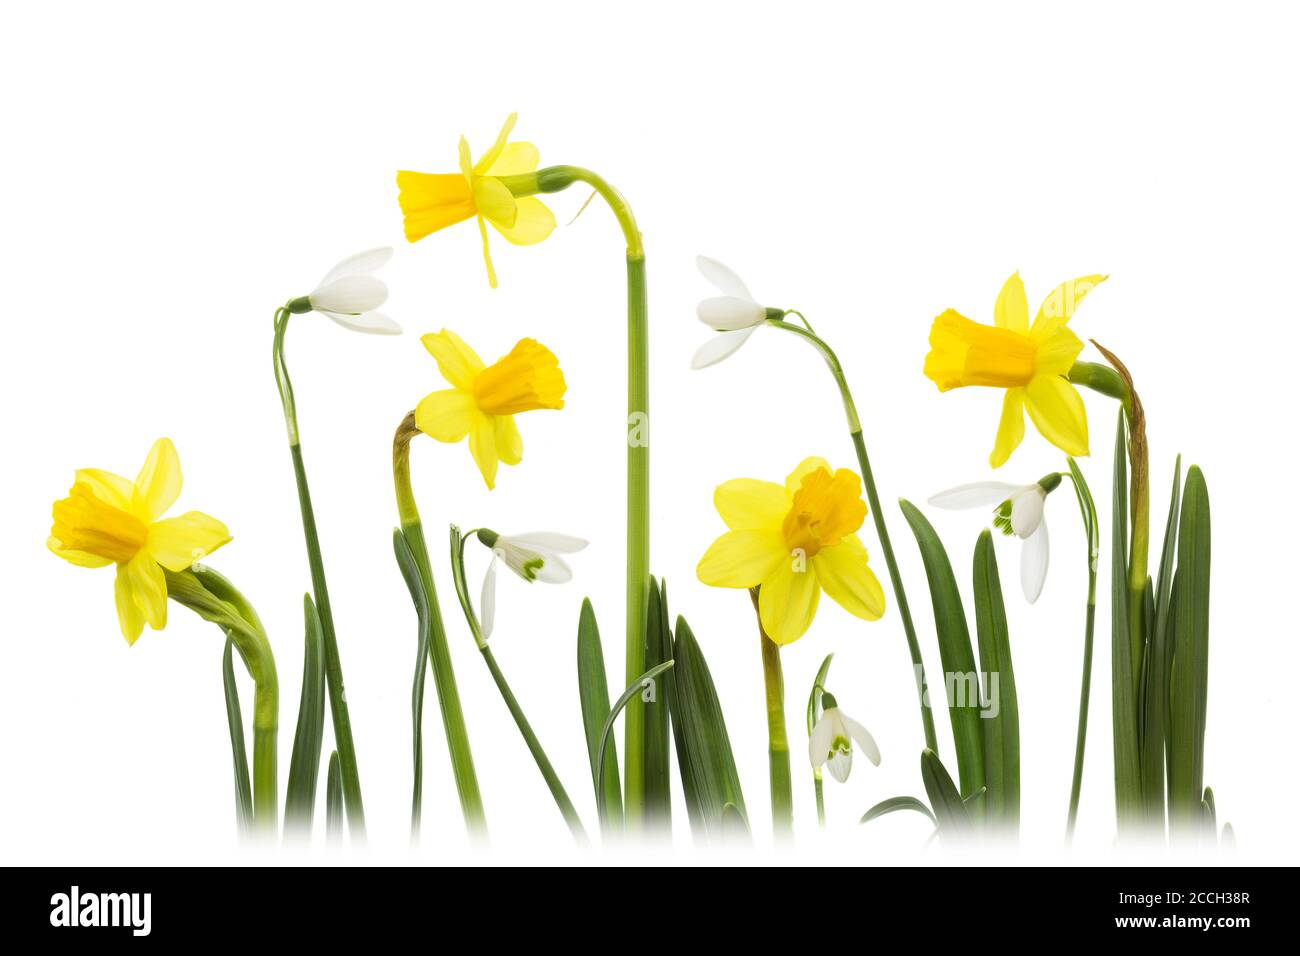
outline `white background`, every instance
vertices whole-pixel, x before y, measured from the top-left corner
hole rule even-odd
[[[986,323],[1005,276],[1020,269],[1033,307],[1060,280],[1097,271],[1112,276],[1078,311],[1073,328],[1115,350],[1133,370],[1150,419],[1154,530],[1162,528],[1174,454],[1204,466],[1215,512],[1207,778],[1248,862],[1288,858],[1295,848],[1293,536],[1297,224],[1294,22],[1281,6],[1042,5],[654,4],[367,4],[47,4],[6,10],[0,58],[5,335],[0,370],[5,428],[1,852],[6,863],[237,861],[218,631],[173,604],[169,626],[128,647],[117,633],[110,572],[78,569],[45,552],[51,505],[81,466],[133,474],[157,436],[174,438],[187,476],[180,505],[222,517],[236,538],[210,561],[246,591],[270,627],[281,678],[281,777],[287,771],[301,667],[301,597],[309,579],[288,452],[270,366],[272,311],[349,252],[393,243],[390,312],[408,331],[399,339],[357,337],[316,316],[293,320],[288,349],[336,617],[371,834],[366,861],[470,861],[429,682],[423,848],[409,852],[409,692],[416,623],[392,554],[391,433],[405,412],[442,382],[417,335],[447,326],[492,360],[528,334],[555,349],[570,383],[566,410],[521,416],[526,455],[487,493],[465,449],[418,440],[413,463],[497,859],[601,860],[577,854],[459,616],[442,553],[445,522],[510,530],[557,529],[592,539],[569,586],[551,588],[502,577],[495,651],[590,828],[596,823],[575,688],[575,620],[583,594],[597,605],[611,675],[622,673],[624,390],[623,251],[614,220],[596,203],[571,227],[583,190],[552,197],[560,229],[534,249],[493,241],[502,288],[489,291],[472,224],[406,245],[392,179],[397,168],[452,172],[462,131],[481,153],[512,109],[547,162],[598,169],[629,196],[647,240],[651,302],[653,570],[668,578],[673,613],[687,614],[717,678],[761,855],[770,847],[761,664],[748,595],[698,584],[694,564],[723,526],[710,504],[713,486],[737,475],[780,479],[806,454],[854,464],[834,386],[814,352],[765,329],[725,365],[692,374],[688,359],[708,333],[694,318],[695,300],[712,293],[693,268],[701,251],[731,264],[764,302],[803,309],[845,359],[930,668],[939,668],[923,571],[895,502],[986,477],[1001,394],[971,388],[941,396],[920,372],[931,317],[949,306]],[[852,863],[950,861],[916,814],[857,825],[867,806],[893,794],[919,794],[920,725],[893,593],[887,618],[867,625],[825,600],[811,633],[783,653],[801,856]],[[1114,860],[1106,580],[1103,576],[1087,766],[1076,848],[1061,848],[1075,736],[1086,553],[1069,490],[1049,500],[1053,564],[1042,600],[1027,608],[1015,588],[1018,545],[1000,540],[1023,725],[1023,848],[984,858],[1092,862]],[[882,767],[859,762],[846,786],[827,781],[828,835],[816,831],[801,715],[814,669],[835,650],[830,689],[879,739]],[[1108,525],[1114,405],[1089,393],[1093,456],[1083,463]],[[967,594],[969,554],[983,516],[932,512]],[[1065,462],[1033,429],[998,478],[1029,482]],[[695,859],[679,806],[676,859]],[[887,580],[873,531],[865,531],[875,568]]]

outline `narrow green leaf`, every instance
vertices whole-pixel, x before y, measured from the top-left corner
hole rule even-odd
[[[1020,805],[1020,744],[1018,704],[1006,616],[995,551],[991,534],[986,528],[977,539],[973,563],[974,602],[981,669],[986,683],[988,709],[980,719],[984,728],[985,785],[988,791],[987,810],[989,820],[1014,827],[1018,824]]]
[[[649,669],[640,675],[624,692],[615,703],[607,716],[600,735],[596,757],[593,763],[593,775],[595,766],[603,766],[605,753],[613,725],[616,719],[629,702],[649,689],[647,682],[652,682],[663,672],[673,667],[675,661],[669,660]],[[604,801],[604,789],[597,791],[599,817],[603,820],[607,817],[607,808]]]
[[[289,768],[285,809],[285,822],[289,828],[310,834],[313,819],[323,735],[326,692],[322,626],[312,598],[307,593],[304,598],[305,632],[304,666],[298,718]]]
[[[919,799],[909,796],[900,796],[884,800],[870,808],[863,816],[859,822],[863,824],[890,813],[902,810],[912,810],[922,814],[937,824],[937,820],[927,805]]]
[[[233,640],[227,636],[223,657],[223,685],[232,751],[236,802],[237,822],[241,833],[248,832],[253,822],[253,806],[247,756],[238,691],[233,666]]]
[[[807,732],[810,737],[817,722],[821,716],[821,698],[834,654],[827,654],[818,670],[811,688],[807,706],[806,715]]]
[[[962,799],[950,775],[937,755],[927,748],[922,751],[921,766],[922,779],[938,826],[941,832],[948,835],[965,833],[971,829],[971,819],[969,809]]]
[[[394,529],[392,541],[395,557],[417,614],[417,651],[411,696],[413,772],[411,815],[411,832],[413,841],[418,836],[422,810],[422,717],[426,673],[428,669],[428,648],[430,632],[430,609],[421,578],[421,573],[411,546],[400,529]]]
[[[603,800],[607,815],[601,818],[602,832],[607,834],[618,828],[622,821],[622,799],[616,745],[612,739],[607,746],[604,758],[603,782],[595,770],[603,725],[610,709],[603,651],[594,609],[589,599],[584,598],[580,613],[577,644],[577,665],[580,704],[594,789],[598,804]]]
[[[668,828],[671,824],[671,799],[669,753],[671,679],[666,679],[656,686],[655,699],[644,702],[643,771],[645,817],[653,825]],[[647,618],[645,664],[650,667],[672,659],[672,637],[669,625],[666,585],[651,577],[650,582]]]
[[[706,660],[686,620],[678,616],[674,646],[673,690],[670,698],[678,767],[693,834],[698,844],[732,832],[747,832],[745,804],[724,717]]]
[[[979,680],[966,619],[956,581],[946,551],[930,523],[910,502],[903,500],[900,505],[920,548],[930,589],[943,673],[942,685],[946,695],[956,751],[962,793],[968,795],[985,785],[984,734],[980,718]],[[932,681],[930,691],[932,702],[935,688]]]
[[[1170,690],[1170,717],[1169,746],[1171,754],[1169,789],[1171,821],[1186,827],[1194,823],[1202,796],[1204,745],[1208,676],[1209,602],[1211,527],[1208,491],[1200,468],[1193,466],[1188,469],[1183,498],[1179,530],[1177,575],[1178,587],[1173,633],[1173,657]]]
[[[1126,829],[1139,819],[1142,805],[1137,706],[1128,619],[1128,501],[1126,432],[1124,414],[1119,412],[1114,455],[1111,561],[1112,570],[1111,615],[1112,714],[1116,811],[1120,829]]]
[[[343,830],[344,808],[341,769],[337,751],[332,751],[328,765],[326,801],[326,825],[327,841],[332,844],[341,844]]]

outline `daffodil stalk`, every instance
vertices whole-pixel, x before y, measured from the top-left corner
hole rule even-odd
[[[359,840],[365,840],[364,811],[341,662],[316,524],[300,442],[295,399],[284,354],[284,344],[289,320],[293,314],[311,311],[311,303],[303,298],[291,300],[274,314],[273,366],[282,404],[295,476],[315,602],[321,624],[325,654],[325,671],[334,733],[340,766],[343,792],[352,834]]]
[[[422,692],[426,653],[432,671],[462,812],[471,837],[476,840],[487,840],[487,826],[464,717],[439,605],[421,519],[411,485],[409,456],[411,440],[420,433],[414,411],[405,416],[395,434],[393,446],[393,472],[401,535],[415,564],[427,619],[424,623],[427,629],[417,661],[416,680],[417,721],[419,716],[418,699]],[[421,785],[419,756],[417,750],[412,816],[413,836],[419,822]]]
[[[763,667],[769,746],[769,777],[774,837],[781,842],[788,841],[793,836],[793,803],[789,748],[784,710],[784,693],[780,649],[764,629],[760,607],[760,586],[751,588],[750,592],[757,617]]]
[[[482,623],[476,613],[469,594],[465,568],[465,544],[476,535],[489,547],[495,547],[499,536],[485,529],[477,529],[463,536],[456,525],[450,527],[450,555],[456,593],[472,636],[505,703],[574,838],[580,843],[587,844],[587,835],[575,808],[496,660],[488,642],[494,609],[490,588],[494,587],[495,564],[490,568],[484,594]]]
[[[767,324],[798,336],[813,345],[823,357],[840,391],[846,418],[861,473],[869,507],[884,556],[893,591],[897,602],[918,687],[918,697],[926,747],[937,752],[937,739],[931,710],[927,703],[927,685],[924,667],[910,609],[877,490],[865,443],[861,422],[841,363],[829,345],[817,335],[802,314],[792,310],[776,310],[768,309]],[[803,322],[802,326],[786,321],[789,315],[795,315]]]

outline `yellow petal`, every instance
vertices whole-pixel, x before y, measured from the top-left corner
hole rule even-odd
[[[132,511],[142,520],[149,523],[162,516],[178,497],[182,487],[182,477],[178,454],[169,438],[161,438],[153,445],[135,481],[132,505]]]
[[[790,557],[779,531],[750,529],[728,531],[713,542],[697,566],[697,577],[704,584],[716,587],[747,588],[759,585],[778,567],[789,563]]]
[[[463,134],[458,141],[458,157],[459,167],[467,185],[472,189],[472,185],[474,176],[469,144]]]
[[[151,628],[159,631],[165,627],[167,618],[167,588],[163,570],[149,553],[143,550],[124,566],[128,589],[135,605]]]
[[[399,191],[398,201],[403,214],[406,239],[413,242],[449,225],[466,220],[475,214],[473,194],[463,174],[428,174],[401,170],[397,175]]]
[[[203,513],[192,510],[178,517],[161,520],[150,526],[145,548],[157,563],[173,573],[186,570],[231,540],[231,535],[223,522]]]
[[[491,148],[484,154],[473,168],[474,174],[479,175],[485,174],[497,161],[502,154],[506,147],[509,136],[517,122],[517,113],[512,112],[507,118],[500,131],[496,140]]]
[[[116,608],[121,632],[129,644],[134,644],[142,632],[145,623],[144,616],[135,601],[126,564],[120,564],[117,568],[114,591]]]
[[[79,469],[75,474],[75,481],[89,486],[95,495],[112,506],[125,511],[130,511],[134,487],[130,480],[114,473],[98,469]]]
[[[805,633],[814,619],[820,594],[817,574],[808,566],[797,569],[794,562],[788,558],[779,563],[771,574],[763,580],[759,593],[759,614],[764,631],[778,646],[792,643]]]
[[[997,468],[1004,464],[1024,438],[1024,388],[1013,388],[1007,390],[1004,397],[1002,411],[994,448],[990,455],[989,462],[991,467]]]
[[[868,556],[865,547],[855,534],[843,538],[837,545],[820,550],[811,560],[820,585],[830,597],[853,615],[868,620],[879,619],[885,611],[885,596],[879,580],[868,565]]]
[[[786,490],[792,496],[799,490],[803,479],[806,475],[819,469],[824,469],[829,473],[833,474],[833,470],[827,461],[823,458],[813,456],[805,459],[787,476],[785,483]]]
[[[496,161],[483,171],[484,175],[496,177],[519,175],[534,172],[539,164],[539,152],[536,146],[527,142],[513,142],[507,144]]]
[[[1017,271],[1008,279],[1001,290],[995,304],[994,314],[996,326],[1023,334],[1027,334],[1029,330],[1028,309],[1023,283]]]
[[[1083,342],[1068,327],[1060,327],[1051,337],[1039,346],[1035,364],[1036,374],[1067,375],[1083,348]]]
[[[1086,413],[1082,398],[1069,382],[1058,375],[1038,375],[1026,387],[1025,405],[1031,419],[1041,434],[1060,449],[1074,457],[1089,455]]]
[[[440,332],[427,334],[421,337],[421,342],[435,359],[443,376],[449,383],[458,388],[471,389],[475,378],[484,368],[484,364],[474,351],[455,333],[443,328]]]
[[[1088,275],[1064,282],[1045,298],[1029,332],[1036,342],[1045,342],[1053,336],[1058,329],[1069,322],[1075,310],[1089,292],[1108,277],[1104,275]]]
[[[114,562],[110,559],[86,552],[63,548],[58,538],[51,536],[47,538],[47,548],[56,555],[75,565],[90,568],[97,568],[106,566]]]
[[[477,464],[489,490],[493,489],[498,468],[498,454],[496,444],[496,427],[492,417],[475,412],[469,432],[469,451]]]
[[[514,245],[529,245],[539,243],[549,236],[556,226],[556,221],[553,214],[546,205],[535,197],[528,196],[515,199],[515,218],[513,226],[506,227],[494,220],[489,219],[502,235]]]
[[[512,415],[495,416],[495,436],[496,448],[499,459],[506,465],[516,465],[521,461],[523,446],[522,439],[517,426]]]
[[[780,528],[791,503],[791,499],[784,486],[776,483],[742,478],[725,482],[716,488],[713,499],[715,506],[727,527],[734,530],[751,529],[775,530]]]
[[[478,226],[481,238],[482,247],[490,288],[494,289],[498,287],[497,275],[491,258],[488,234],[484,217],[480,215],[477,219]]]
[[[474,199],[477,212],[499,229],[506,230],[514,226],[517,218],[517,201],[507,188],[497,179],[488,177],[476,177],[473,186]]]
[[[422,432],[439,441],[451,443],[458,442],[466,437],[473,423],[476,412],[476,408],[471,392],[457,388],[433,392],[420,401],[415,410],[416,425]]]

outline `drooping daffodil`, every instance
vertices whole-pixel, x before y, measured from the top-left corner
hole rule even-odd
[[[53,524],[47,545],[55,554],[78,566],[94,568],[116,565],[115,599],[121,632],[130,645],[136,641],[147,622],[155,631],[166,627],[168,593],[164,571],[182,572],[232,539],[224,523],[196,510],[171,518],[162,517],[181,494],[182,476],[178,455],[170,438],[156,441],[134,481],[101,469],[79,469],[68,496],[53,503]]]
[[[809,739],[809,758],[814,772],[825,765],[836,780],[841,783],[846,782],[850,773],[852,764],[852,746],[854,742],[872,764],[878,766],[882,758],[875,740],[865,727],[840,710],[833,695],[826,691],[822,696],[824,710]]]
[[[388,316],[377,311],[388,299],[387,286],[373,274],[390,260],[393,252],[392,247],[381,247],[362,252],[344,259],[328,271],[311,293],[290,301],[287,307],[291,313],[300,314],[314,311],[327,316],[340,325],[353,331],[371,334],[395,335],[401,333],[401,327]]]
[[[697,305],[697,315],[700,321],[714,329],[717,333],[697,350],[692,361],[692,369],[702,369],[715,364],[730,356],[744,344],[755,329],[769,319],[779,318],[784,314],[781,310],[768,308],[755,301],[742,279],[732,270],[717,260],[697,255],[696,263],[700,272],[722,294],[702,301]]]
[[[928,501],[932,506],[952,510],[993,507],[993,525],[1005,535],[1018,537],[1022,542],[1020,576],[1023,594],[1029,603],[1034,604],[1042,592],[1049,563],[1049,538],[1044,512],[1046,497],[1061,484],[1061,474],[1052,473],[1033,484],[1021,486],[1002,482],[977,482],[956,487],[932,496]]]
[[[534,195],[515,196],[502,181],[503,177],[517,176],[536,172],[539,160],[539,150],[532,143],[508,141],[518,116],[512,112],[505,122],[494,144],[476,163],[472,162],[469,144],[463,135],[459,142],[459,173],[437,174],[403,171],[397,173],[398,199],[404,218],[405,235],[409,242],[415,242],[438,230],[473,217],[477,218],[489,282],[492,288],[497,288],[497,276],[491,259],[487,228],[488,222],[510,242],[517,245],[529,245],[541,242],[555,229],[556,221],[551,210]]]
[[[697,577],[704,583],[716,587],[759,588],[759,615],[765,633],[778,645],[790,644],[804,634],[813,622],[822,590],[854,616],[875,621],[884,613],[885,599],[881,585],[868,564],[867,550],[856,533],[867,515],[860,477],[849,469],[834,470],[823,458],[811,457],[801,462],[782,484],[745,478],[735,479],[717,487],[714,504],[729,530],[715,541],[698,564]]]
[[[966,386],[986,386],[1006,389],[996,441],[989,460],[992,467],[1002,466],[1023,439],[1025,411],[1043,436],[1071,456],[1088,455],[1088,431],[1084,402],[1067,377],[1084,344],[1067,326],[1079,302],[1107,276],[1089,275],[1062,283],[1043,302],[1031,326],[1023,284],[1017,272],[1006,281],[994,305],[995,326],[979,324],[950,309],[934,319],[929,340],[931,348],[925,359],[924,373],[943,391]]]
[[[432,393],[420,401],[415,410],[415,423],[421,431],[440,442],[455,443],[468,437],[469,449],[489,489],[494,487],[498,464],[517,465],[522,458],[523,443],[513,416],[519,413],[539,409],[563,409],[566,384],[555,354],[532,338],[521,339],[510,352],[488,367],[458,335],[445,329],[422,337],[421,341],[437,361],[441,374],[454,387]]]
[[[492,551],[493,556],[483,581],[480,603],[480,626],[483,640],[487,640],[493,630],[495,613],[496,569],[498,559],[522,579],[529,582],[564,583],[572,579],[572,571],[560,555],[582,551],[589,543],[583,539],[553,532],[536,532],[514,535],[501,535],[487,529],[478,529],[477,534],[478,540]]]

